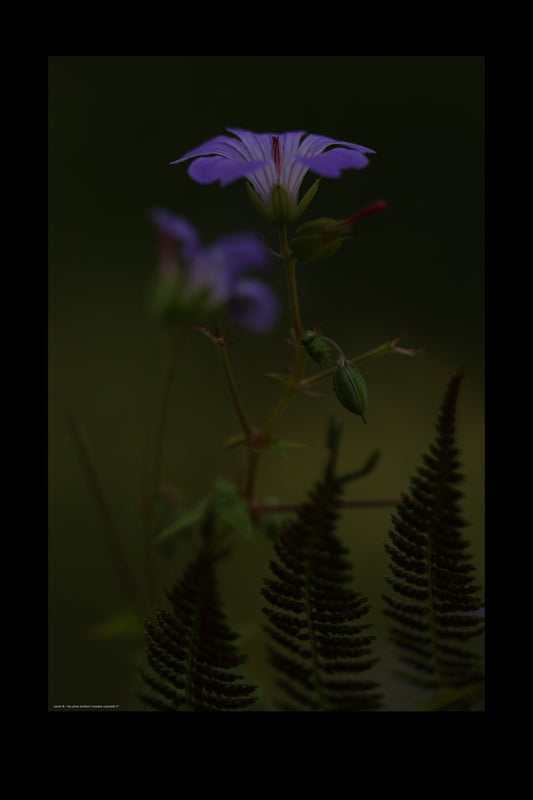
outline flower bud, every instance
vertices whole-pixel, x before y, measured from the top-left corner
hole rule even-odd
[[[311,359],[320,366],[322,366],[330,360],[331,353],[330,349],[326,343],[315,331],[307,330],[301,336],[300,342]]]
[[[361,416],[365,424],[367,421],[365,417],[367,407],[367,389],[365,381],[361,373],[354,367],[347,362],[338,365],[333,377],[333,387],[339,401],[350,412]]]
[[[310,261],[323,260],[333,254],[340,246],[342,242],[349,234],[353,224],[360,219],[378,212],[387,208],[387,204],[382,200],[378,200],[348,218],[343,219],[319,218],[306,223],[296,230],[296,238],[290,242],[292,250],[299,260],[305,263]]]
[[[312,261],[323,260],[331,255],[340,247],[346,231],[339,226],[339,220],[323,217],[306,223],[297,229],[295,238],[289,242],[292,250],[299,260],[305,263]]]

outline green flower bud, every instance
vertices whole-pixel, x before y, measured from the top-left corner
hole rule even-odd
[[[311,359],[320,366],[324,365],[330,360],[331,354],[330,349],[326,343],[315,331],[307,330],[302,335],[300,341],[302,345]]]
[[[297,234],[318,234],[325,233],[337,224],[337,220],[330,218],[323,217],[306,222],[297,229]]]
[[[292,250],[299,260],[305,263],[312,261],[323,260],[333,254],[340,246],[344,238],[342,234],[347,231],[340,225],[338,220],[323,217],[306,223],[297,229],[295,238],[289,242]]]
[[[338,366],[333,376],[333,387],[339,401],[350,412],[361,416],[364,422],[367,423],[365,416],[367,408],[367,389],[366,384],[362,375],[355,367],[351,366],[347,361]]]

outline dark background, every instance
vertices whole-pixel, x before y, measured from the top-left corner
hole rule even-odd
[[[374,347],[406,327],[405,345],[425,348],[415,359],[394,355],[369,363],[364,371],[369,393],[368,426],[342,410],[326,385],[324,397],[298,399],[284,416],[278,432],[309,445],[281,460],[273,453],[263,458],[259,492],[286,502],[300,500],[323,466],[325,423],[333,410],[346,426],[341,461],[346,470],[360,465],[377,446],[383,458],[373,474],[353,488],[353,497],[396,496],[403,491],[433,436],[435,417],[449,377],[459,365],[467,366],[457,425],[466,480],[464,508],[481,581],[483,577],[484,56],[49,56],[49,612],[50,704],[117,704],[120,710],[138,709],[131,692],[141,640],[98,638],[94,629],[123,606],[99,519],[66,422],[72,414],[84,428],[137,575],[143,576],[139,513],[143,460],[163,339],[148,311],[150,285],[157,267],[157,241],[146,212],[155,204],[191,218],[206,243],[231,230],[254,230],[275,246],[274,233],[251,206],[242,181],[224,189],[192,183],[185,166],[168,163],[230,126],[272,133],[301,130],[361,144],[377,151],[366,170],[345,172],[340,180],[324,180],[305,218],[346,216],[382,196],[390,210],[358,223],[351,240],[330,260],[297,268],[304,325],[318,324],[352,356]],[[198,500],[219,474],[239,481],[246,465],[243,451],[225,452],[221,442],[239,430],[214,348],[207,339],[193,332],[183,348],[173,389],[163,472],[165,483],[180,487],[189,503]],[[271,546],[260,539],[253,548],[243,542],[220,574],[226,610],[250,655],[250,669],[268,706],[272,678],[264,664],[259,590]],[[264,374],[283,370],[289,351],[284,339],[289,324],[284,273],[277,261],[265,278],[280,292],[286,310],[278,328],[263,338],[239,330],[231,355],[250,416],[261,423],[278,396],[281,387]],[[358,587],[373,603],[372,620],[379,636],[385,627],[380,598],[387,570],[383,547],[390,521],[390,508],[349,511],[340,530],[352,548]],[[391,702],[407,710],[411,701],[393,681],[389,687]],[[389,682],[389,650],[380,637],[383,677]]]

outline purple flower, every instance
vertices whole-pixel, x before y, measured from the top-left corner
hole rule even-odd
[[[243,276],[250,270],[264,268],[270,261],[268,250],[254,234],[242,232],[225,235],[210,245],[203,245],[196,229],[188,220],[161,208],[154,208],[149,215],[158,228],[160,239],[160,279],[156,295],[156,311],[167,318],[176,319],[194,318],[199,313],[209,313],[224,305],[228,306],[235,320],[251,330],[264,333],[276,323],[279,312],[279,302],[273,291],[265,283]]]
[[[339,178],[344,169],[361,169],[369,163],[365,154],[376,152],[360,145],[302,132],[292,132],[281,134],[257,134],[240,129],[228,128],[227,130],[236,136],[220,135],[190,151],[172,164],[180,163],[188,159],[194,159],[188,168],[188,172],[192,179],[199,183],[206,184],[216,181],[225,186],[243,177],[248,181],[256,200],[270,219],[276,219],[276,198],[273,194],[274,187],[282,187],[286,194],[286,220],[295,219],[308,205],[317,188],[315,183],[299,204],[298,195],[305,174],[310,171],[322,177]]]

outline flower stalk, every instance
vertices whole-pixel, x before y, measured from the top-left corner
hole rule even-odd
[[[286,225],[280,225],[279,229],[280,245],[280,254],[285,264],[287,279],[291,312],[294,331],[297,345],[299,344],[303,330],[300,313],[295,271],[296,257],[292,252],[288,243]]]
[[[158,519],[154,502],[160,482],[163,444],[167,418],[170,394],[177,356],[184,336],[183,330],[179,327],[171,327],[167,333],[166,347],[158,383],[152,420],[152,427],[148,447],[148,454],[146,466],[145,491],[145,498],[142,507],[144,514],[143,532],[145,571],[148,593],[151,603],[157,595],[157,579],[154,558],[154,539],[157,533]]]
[[[229,359],[227,342],[218,340],[218,348],[227,383],[233,402],[237,414],[247,440],[250,442],[253,435],[253,428],[249,421],[242,402],[236,383]]]
[[[86,437],[79,424],[75,418],[71,418],[68,423],[85,473],[101,517],[103,529],[120,586],[127,604],[133,609],[140,619],[144,618],[145,608],[121,542],[121,537],[111,505],[102,485],[95,462],[88,445]]]
[[[405,334],[402,332],[379,346],[351,359],[346,359],[347,363],[352,366],[357,366],[363,363],[388,354],[394,352],[404,355],[413,356],[423,352],[422,348],[410,348],[398,347],[397,343]],[[302,389],[306,390],[322,381],[331,377],[336,369],[336,365],[301,381]],[[322,336],[325,341],[333,345],[333,342]]]

